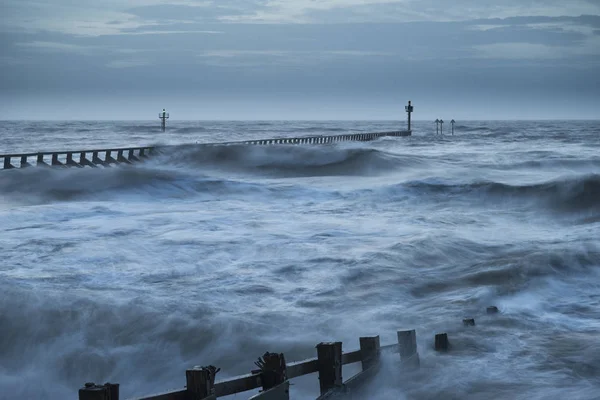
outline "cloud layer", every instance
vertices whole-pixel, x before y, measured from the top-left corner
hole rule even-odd
[[[225,108],[249,98],[258,115],[273,119],[272,104],[288,103],[297,109],[297,118],[311,118],[310,113],[303,113],[302,104],[360,102],[375,104],[390,102],[390,113],[409,97],[425,104],[424,117],[452,102],[462,113],[467,106],[475,116],[507,118],[528,116],[510,111],[516,101],[521,109],[531,106],[531,117],[546,117],[539,110],[560,102],[565,117],[594,117],[600,103],[598,70],[600,58],[600,2],[595,0],[547,1],[526,2],[513,1],[459,0],[452,5],[440,0],[270,0],[169,1],[151,0],[120,1],[60,0],[49,1],[5,0],[4,12],[0,18],[0,40],[2,44],[0,98],[15,115],[25,118],[52,116],[95,118],[96,113],[79,111],[76,116],[59,111],[72,101],[89,103],[91,111],[98,102],[117,96],[130,99],[137,105],[126,115],[121,109],[110,112],[119,117],[141,117],[147,108],[161,105],[150,98],[173,104],[185,99],[204,105],[203,109]],[[185,118],[211,118],[207,113],[190,111]],[[46,110],[39,110],[42,99],[54,98]],[[231,119],[244,114],[230,109]]]

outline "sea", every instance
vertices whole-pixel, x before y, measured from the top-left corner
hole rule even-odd
[[[351,399],[600,399],[600,121],[457,121],[453,136],[446,122],[443,135],[436,135],[435,122],[415,121],[412,137],[387,137],[367,142],[347,142],[323,145],[201,146],[211,142],[401,130],[406,121],[170,121],[164,134],[155,121],[87,121],[45,122],[5,121],[0,124],[0,153],[10,153],[155,145],[167,146],[144,163],[106,168],[36,168],[0,170],[0,399],[74,399],[85,382],[120,383],[121,398],[126,399],[185,387],[185,370],[197,365],[220,367],[217,380],[251,372],[255,361],[267,351],[283,353],[289,362],[315,357],[318,342],[342,341],[344,351],[357,350],[360,337],[379,335],[382,346],[397,343],[397,331],[415,329],[421,366],[413,371],[401,368],[399,354],[384,354],[380,373],[361,390],[346,395]],[[320,392],[316,375],[293,379],[290,393],[293,399],[315,399]],[[451,346],[449,352],[435,352],[434,336],[446,332]],[[344,380],[359,372],[360,365],[344,366]],[[259,390],[228,397],[245,400]],[[475,318],[475,326],[463,326],[464,318]],[[498,314],[486,314],[489,306],[497,306]]]

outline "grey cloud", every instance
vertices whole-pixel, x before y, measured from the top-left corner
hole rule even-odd
[[[243,11],[235,8],[220,6],[200,6],[178,5],[168,5],[152,5],[128,9],[126,12],[145,19],[160,21],[215,21],[220,17],[232,15],[242,15]]]

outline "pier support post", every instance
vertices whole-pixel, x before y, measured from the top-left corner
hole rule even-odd
[[[320,390],[321,396],[332,389],[343,386],[342,375],[342,342],[331,342],[329,343],[321,343],[316,346],[317,350],[319,379],[320,383]]]
[[[189,400],[202,400],[210,396],[214,395],[215,391],[214,387],[215,375],[220,370],[213,366],[204,367],[196,366],[194,368],[186,371],[186,378],[188,397]]]
[[[4,157],[4,161],[3,168],[6,169],[11,169],[14,167],[11,164],[11,157],[6,156]]]
[[[119,400],[119,384],[113,384],[107,383],[103,385],[96,385],[93,383],[86,383],[84,387],[79,390],[79,400]]]
[[[73,160],[73,153],[67,153],[66,160],[66,164],[67,166],[84,167]]]
[[[130,164],[132,163],[126,158],[125,158],[123,154],[124,150],[118,150],[117,155],[117,162],[121,163]]]
[[[362,370],[365,371],[370,368],[377,365],[379,363],[380,353],[380,336],[376,336],[372,337],[359,337],[360,349],[362,361]]]
[[[51,162],[52,166],[60,166],[64,165],[58,160],[58,154],[54,153],[56,154],[52,154],[52,160]]]
[[[420,367],[420,362],[419,355],[417,351],[416,336],[416,330],[409,330],[407,331],[398,331],[397,334],[401,359],[402,367],[409,369],[416,369]]]
[[[27,160],[28,157],[26,155],[22,155],[24,156],[21,156],[20,165],[21,168],[31,167],[32,166]]]
[[[39,153],[37,154],[37,158],[36,165],[39,166],[48,166],[48,165],[44,160],[44,155],[43,153]]]

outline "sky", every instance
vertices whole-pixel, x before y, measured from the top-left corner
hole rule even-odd
[[[415,107],[414,119],[600,119],[600,0],[192,0],[0,0],[0,105],[4,112],[0,119],[133,120],[155,119],[164,107],[175,120],[277,120],[296,119],[351,120],[365,119],[386,120],[405,119],[404,106],[411,99]]]

